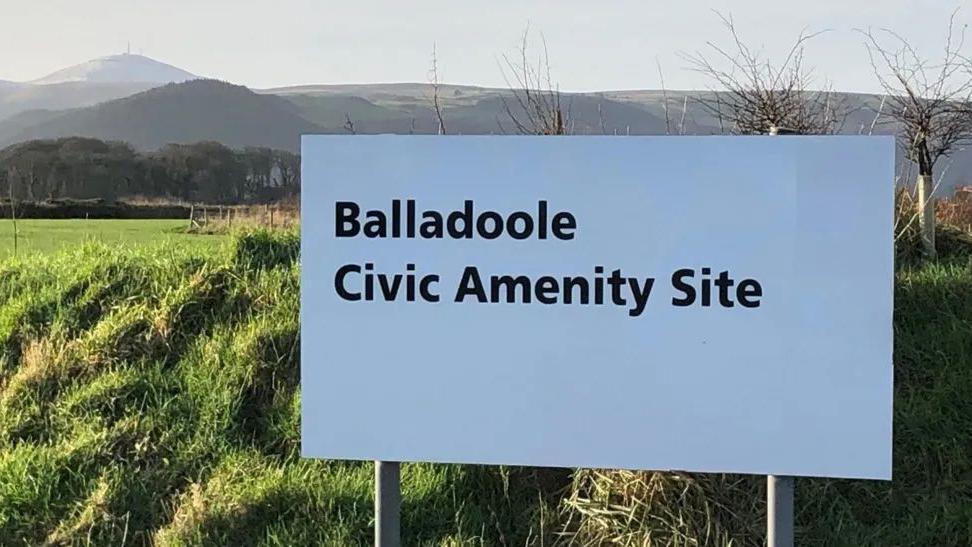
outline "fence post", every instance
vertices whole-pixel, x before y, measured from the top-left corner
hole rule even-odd
[[[929,176],[919,175],[916,182],[917,190],[919,213],[919,228],[923,254],[926,258],[934,260],[937,256],[935,233],[936,226],[935,203],[935,199],[933,195],[934,187],[934,181]]]
[[[13,191],[13,183],[11,180],[10,187],[10,204],[12,224],[13,234],[13,255],[18,256],[18,232],[17,227],[16,206]]]

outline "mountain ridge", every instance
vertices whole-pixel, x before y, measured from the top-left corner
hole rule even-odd
[[[434,88],[429,83],[405,82],[374,84],[312,84],[253,90],[217,80],[199,79],[187,71],[135,55],[101,57],[143,64],[143,59],[175,70],[173,77],[194,78],[168,84],[123,81],[117,71],[83,80],[44,84],[16,83],[0,84],[0,146],[31,139],[82,136],[125,141],[145,151],[173,142],[186,143],[212,139],[234,147],[261,146],[297,151],[300,133],[436,133],[439,127],[431,104]],[[641,135],[722,133],[720,120],[695,99],[713,91],[633,89],[560,94],[574,134]],[[520,108],[510,89],[455,84],[439,84],[438,92],[448,134],[491,134],[516,133],[508,113]],[[870,133],[881,102],[880,95],[834,92],[836,100],[848,103],[848,118],[841,132],[847,134]],[[957,150],[948,169],[941,168],[943,190],[972,180],[972,151]],[[893,133],[896,126],[885,117],[873,129],[880,134]],[[90,62],[52,73],[70,79],[72,69]],[[106,76],[114,77],[116,81],[95,81]],[[907,163],[899,157],[902,172]]]

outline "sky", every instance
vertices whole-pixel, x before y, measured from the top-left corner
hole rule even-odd
[[[564,91],[660,88],[659,64],[668,89],[711,88],[705,76],[689,69],[681,54],[705,50],[707,41],[727,45],[728,37],[715,11],[732,16],[743,39],[750,45],[763,48],[769,58],[781,59],[802,30],[830,30],[807,44],[806,59],[821,87],[827,82],[840,91],[879,91],[861,37],[854,29],[889,27],[908,38],[921,52],[941,52],[950,13],[960,7],[958,22],[972,22],[972,0],[805,0],[801,2],[759,0],[579,1],[476,0],[456,1],[434,0],[272,0],[0,0],[0,79],[26,81],[93,58],[131,50],[198,74],[259,88],[302,84],[428,82],[433,44],[437,51],[441,82],[504,87],[501,56],[514,53],[525,28],[530,27],[536,54],[541,34],[546,42],[553,78]]]

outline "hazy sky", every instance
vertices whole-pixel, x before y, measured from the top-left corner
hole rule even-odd
[[[498,60],[503,53],[512,53],[526,24],[546,38],[554,77],[564,90],[659,88],[656,59],[662,63],[668,88],[706,87],[703,77],[686,69],[678,54],[703,48],[707,39],[725,43],[727,37],[712,9],[731,14],[744,38],[775,56],[782,55],[802,28],[834,30],[810,43],[806,57],[820,77],[847,91],[871,91],[877,88],[860,38],[851,29],[886,26],[905,34],[920,50],[939,52],[950,12],[961,6],[960,22],[972,22],[972,0],[806,0],[795,2],[781,0],[551,1],[481,0],[477,1],[315,0],[0,0],[0,79],[28,80],[88,59],[122,51],[130,41],[133,50],[198,74],[256,87],[317,83],[349,83],[427,81],[432,43],[436,43],[443,82],[503,86]]]

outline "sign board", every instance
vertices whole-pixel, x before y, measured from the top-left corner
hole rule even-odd
[[[305,136],[302,142],[302,453],[313,458],[645,469],[889,479],[891,475],[892,396],[893,142],[891,137],[619,137]]]

